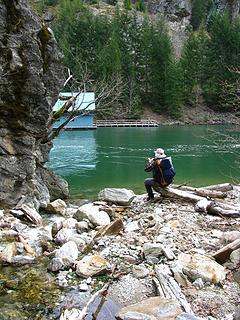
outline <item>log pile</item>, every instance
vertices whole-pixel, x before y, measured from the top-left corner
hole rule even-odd
[[[201,188],[197,188],[182,186],[154,187],[155,191],[159,193],[164,197],[167,197],[184,201],[190,202],[194,204],[195,211],[200,212],[206,214],[218,215],[222,217],[240,217],[240,206],[234,206],[223,203],[221,200],[227,197],[227,193],[225,192],[232,190],[233,186],[229,183],[224,183],[226,184],[214,185],[210,187]],[[217,200],[214,199],[221,199]]]

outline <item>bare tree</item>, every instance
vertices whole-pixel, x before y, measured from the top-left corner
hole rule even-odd
[[[94,85],[86,69],[83,78],[81,82],[75,80],[69,69],[68,70],[68,75],[66,80],[63,86],[68,88],[72,95],[67,97],[60,94],[58,99],[65,101],[61,108],[57,112],[52,111],[49,120],[47,124],[48,130],[48,141],[51,141],[59,135],[66,127],[68,123],[72,121],[77,117],[82,116],[88,114],[94,110],[90,110],[90,106],[95,103],[96,105],[96,112],[97,112],[103,115],[105,111],[113,110],[115,104],[118,104],[123,92],[124,88],[122,78],[117,76],[107,81],[106,79],[102,79],[102,81],[94,83]],[[95,98],[87,103],[84,100],[86,92],[86,83],[88,83],[89,87],[95,89]],[[65,121],[56,128],[52,127],[55,122],[64,114],[68,115]],[[78,99],[81,95],[81,101]],[[85,106],[83,107],[83,102]]]

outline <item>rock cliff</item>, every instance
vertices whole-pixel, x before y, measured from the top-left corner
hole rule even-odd
[[[67,195],[67,184],[62,180],[51,173],[43,166],[46,161],[52,144],[46,141],[47,131],[46,125],[51,111],[51,104],[56,98],[63,81],[63,69],[61,65],[62,56],[57,49],[54,37],[52,33],[31,10],[26,0],[0,0],[0,182],[0,207],[7,207],[16,205],[23,197],[36,208],[45,207],[53,193],[59,192],[63,196]]]

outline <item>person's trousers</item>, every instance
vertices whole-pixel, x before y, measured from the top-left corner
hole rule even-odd
[[[161,185],[152,178],[147,178],[146,180],[145,178],[144,184],[147,191],[149,197],[153,198],[154,197],[153,192],[153,188],[156,187],[160,186]]]

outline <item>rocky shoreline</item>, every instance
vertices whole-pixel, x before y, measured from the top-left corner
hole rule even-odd
[[[142,118],[145,119],[155,120],[159,122],[160,125],[235,125],[239,126],[240,121],[238,116],[240,116],[238,112],[227,112],[223,113],[219,112],[216,112],[203,104],[196,107],[182,106],[181,116],[179,119],[175,119],[169,116],[163,114],[159,114],[154,112],[149,108],[145,108],[143,114]]]
[[[239,319],[240,315],[238,307],[240,288],[240,249],[232,250],[228,253],[224,263],[219,263],[213,258],[217,251],[227,244],[240,239],[240,186],[233,186],[222,203],[234,205],[239,209],[239,217],[216,216],[197,212],[193,204],[179,199],[174,200],[156,194],[155,202],[146,202],[146,195],[135,195],[131,190],[121,189],[105,189],[100,192],[98,200],[93,202],[83,201],[78,206],[69,204],[60,199],[56,200],[48,205],[46,212],[42,212],[37,218],[25,208],[25,214],[17,215],[18,210],[0,211],[0,236],[1,240],[0,253],[0,260],[2,267],[12,266],[16,269],[26,265],[33,269],[42,259],[46,259],[46,271],[62,293],[52,308],[54,312],[38,319],[58,319],[65,320],[94,319],[93,315],[99,319],[139,320],[174,319],[180,320],[195,319],[222,320]],[[12,320],[23,318],[19,317],[11,317]],[[106,296],[103,301],[103,290]],[[7,284],[3,281],[2,287]]]

